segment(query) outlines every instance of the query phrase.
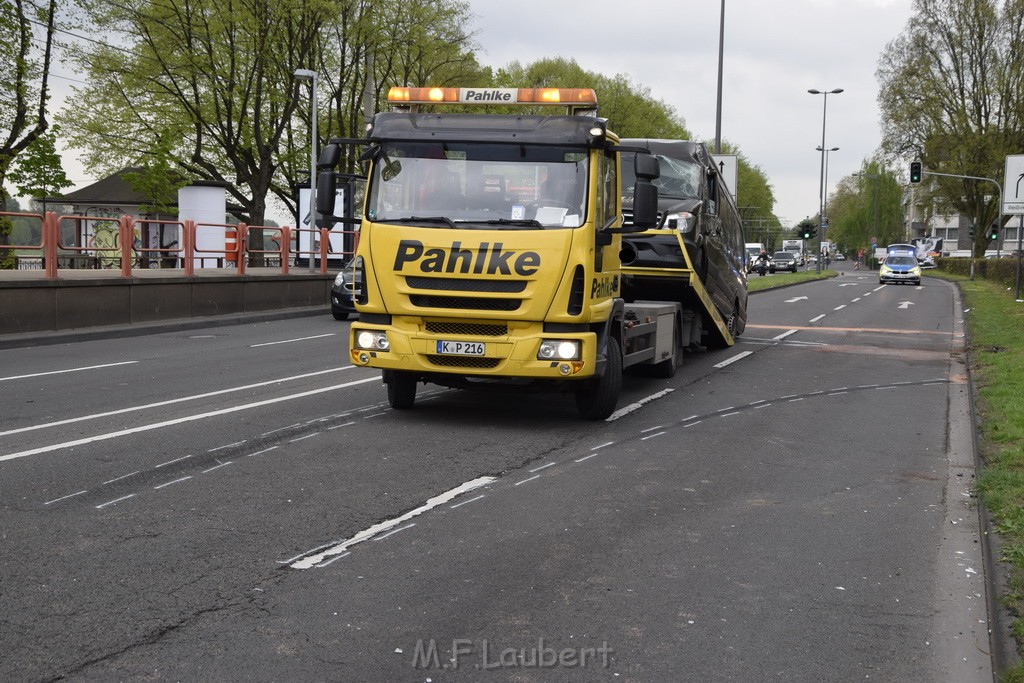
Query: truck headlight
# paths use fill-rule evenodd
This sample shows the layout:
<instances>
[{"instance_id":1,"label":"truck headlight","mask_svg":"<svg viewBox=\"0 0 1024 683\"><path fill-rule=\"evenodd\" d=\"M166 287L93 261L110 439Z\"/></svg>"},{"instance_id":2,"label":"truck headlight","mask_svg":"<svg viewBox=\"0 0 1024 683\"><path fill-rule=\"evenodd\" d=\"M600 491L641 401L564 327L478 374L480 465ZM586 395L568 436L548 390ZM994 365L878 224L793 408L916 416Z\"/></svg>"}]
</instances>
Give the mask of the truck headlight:
<instances>
[{"instance_id":1,"label":"truck headlight","mask_svg":"<svg viewBox=\"0 0 1024 683\"><path fill-rule=\"evenodd\" d=\"M537 356L539 360L578 360L580 357L580 342L576 340L542 340Z\"/></svg>"},{"instance_id":2,"label":"truck headlight","mask_svg":"<svg viewBox=\"0 0 1024 683\"><path fill-rule=\"evenodd\" d=\"M355 339L357 348L364 349L386 351L389 349L389 343L386 332L380 331L372 331L364 330L356 333Z\"/></svg>"}]
</instances>

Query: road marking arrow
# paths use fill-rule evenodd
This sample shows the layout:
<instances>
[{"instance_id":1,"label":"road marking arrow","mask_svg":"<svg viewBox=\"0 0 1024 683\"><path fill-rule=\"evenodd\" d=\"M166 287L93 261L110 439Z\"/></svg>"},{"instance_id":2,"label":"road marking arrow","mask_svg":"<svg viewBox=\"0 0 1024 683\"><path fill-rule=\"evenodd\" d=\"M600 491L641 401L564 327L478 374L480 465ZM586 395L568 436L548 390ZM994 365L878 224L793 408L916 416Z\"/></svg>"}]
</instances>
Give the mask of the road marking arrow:
<instances>
[{"instance_id":1,"label":"road marking arrow","mask_svg":"<svg viewBox=\"0 0 1024 683\"><path fill-rule=\"evenodd\" d=\"M898 306L899 309L907 309L911 306L915 304L914 303L910 301L902 301Z\"/></svg>"},{"instance_id":2,"label":"road marking arrow","mask_svg":"<svg viewBox=\"0 0 1024 683\"><path fill-rule=\"evenodd\" d=\"M785 301L787 303L791 303L799 301L808 299L808 297L806 296L802 296L800 297L793 298Z\"/></svg>"}]
</instances>

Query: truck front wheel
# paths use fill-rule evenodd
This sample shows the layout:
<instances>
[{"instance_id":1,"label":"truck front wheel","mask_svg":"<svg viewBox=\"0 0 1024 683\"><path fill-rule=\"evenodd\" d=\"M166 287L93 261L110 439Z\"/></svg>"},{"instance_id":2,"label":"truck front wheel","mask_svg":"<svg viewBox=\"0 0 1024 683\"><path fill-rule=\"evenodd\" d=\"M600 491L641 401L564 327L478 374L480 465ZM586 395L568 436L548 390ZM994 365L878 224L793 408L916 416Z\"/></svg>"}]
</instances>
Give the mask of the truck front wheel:
<instances>
[{"instance_id":1,"label":"truck front wheel","mask_svg":"<svg viewBox=\"0 0 1024 683\"><path fill-rule=\"evenodd\" d=\"M622 384L622 359L618 340L609 336L607 346L607 359L604 375L582 383L584 385L576 390L575 397L578 412L584 418L590 420L603 420L610 416L617 406Z\"/></svg>"},{"instance_id":2,"label":"truck front wheel","mask_svg":"<svg viewBox=\"0 0 1024 683\"><path fill-rule=\"evenodd\" d=\"M417 387L417 377L414 373L392 370L383 370L383 380L387 387L387 395L389 403L393 409L410 409L414 405Z\"/></svg>"}]
</instances>

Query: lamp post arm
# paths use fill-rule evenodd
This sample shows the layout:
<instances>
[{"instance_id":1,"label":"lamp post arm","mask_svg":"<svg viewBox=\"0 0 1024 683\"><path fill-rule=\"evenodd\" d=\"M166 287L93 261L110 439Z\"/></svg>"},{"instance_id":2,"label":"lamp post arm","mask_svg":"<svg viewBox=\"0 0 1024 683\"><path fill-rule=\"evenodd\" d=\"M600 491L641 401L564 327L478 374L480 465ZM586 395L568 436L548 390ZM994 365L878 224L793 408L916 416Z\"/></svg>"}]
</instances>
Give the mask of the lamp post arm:
<instances>
[{"instance_id":1,"label":"lamp post arm","mask_svg":"<svg viewBox=\"0 0 1024 683\"><path fill-rule=\"evenodd\" d=\"M991 182L995 184L998 190L999 210L1000 218L1002 215L1002 195L1003 191L1000 183L994 179L991 178L965 175L941 173L922 170L922 175L928 175L967 179L982 180Z\"/></svg>"}]
</instances>

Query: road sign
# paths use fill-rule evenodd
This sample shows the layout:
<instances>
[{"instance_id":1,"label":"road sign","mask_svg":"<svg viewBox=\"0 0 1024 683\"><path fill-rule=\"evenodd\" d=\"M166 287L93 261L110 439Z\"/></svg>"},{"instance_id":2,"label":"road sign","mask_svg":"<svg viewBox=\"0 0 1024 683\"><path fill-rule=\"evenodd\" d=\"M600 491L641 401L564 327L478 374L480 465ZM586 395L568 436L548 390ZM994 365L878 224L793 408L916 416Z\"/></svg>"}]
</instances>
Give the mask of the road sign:
<instances>
[{"instance_id":1,"label":"road sign","mask_svg":"<svg viewBox=\"0 0 1024 683\"><path fill-rule=\"evenodd\" d=\"M738 155L719 154L712 155L715 164L718 168L723 180L735 199L737 192L738 164Z\"/></svg>"},{"instance_id":2,"label":"road sign","mask_svg":"<svg viewBox=\"0 0 1024 683\"><path fill-rule=\"evenodd\" d=\"M1003 214L1018 215L1024 215L1024 155L1006 155L1005 175L1003 189L1004 198L1003 207Z\"/></svg>"}]
</instances>

